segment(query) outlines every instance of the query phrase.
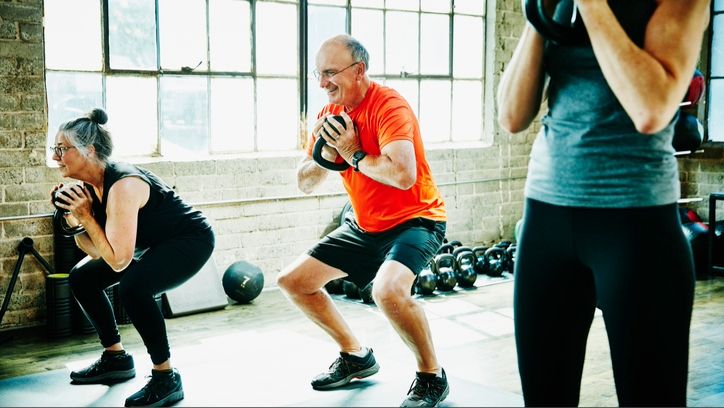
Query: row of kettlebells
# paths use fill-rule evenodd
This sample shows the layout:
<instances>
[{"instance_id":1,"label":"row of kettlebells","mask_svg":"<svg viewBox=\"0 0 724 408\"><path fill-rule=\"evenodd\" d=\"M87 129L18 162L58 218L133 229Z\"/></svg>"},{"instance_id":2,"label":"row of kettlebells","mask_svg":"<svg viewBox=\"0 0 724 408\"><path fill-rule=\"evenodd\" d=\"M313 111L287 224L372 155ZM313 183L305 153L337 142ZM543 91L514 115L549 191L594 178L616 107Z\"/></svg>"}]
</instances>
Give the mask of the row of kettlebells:
<instances>
[{"instance_id":1,"label":"row of kettlebells","mask_svg":"<svg viewBox=\"0 0 724 408\"><path fill-rule=\"evenodd\" d=\"M516 245L509 241L502 241L491 247L480 246L472 247L465 246L459 241L451 241L443 244L429 264L427 268L420 272L413 287L413 292L423 295L431 295L436 290L447 292L454 290L455 286L466 288L473 287L479 274L483 274L493 277L499 277L506 272L513 273L515 259Z\"/></svg>"}]
</instances>

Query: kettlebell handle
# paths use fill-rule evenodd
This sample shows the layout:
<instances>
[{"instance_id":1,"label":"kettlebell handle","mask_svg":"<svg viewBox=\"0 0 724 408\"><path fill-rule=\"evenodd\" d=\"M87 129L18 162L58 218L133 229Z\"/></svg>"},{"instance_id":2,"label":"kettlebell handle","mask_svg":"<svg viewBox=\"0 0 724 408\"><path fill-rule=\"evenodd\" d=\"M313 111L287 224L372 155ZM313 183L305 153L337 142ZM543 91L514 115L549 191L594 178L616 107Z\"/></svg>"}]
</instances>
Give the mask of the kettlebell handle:
<instances>
[{"instance_id":1,"label":"kettlebell handle","mask_svg":"<svg viewBox=\"0 0 724 408\"><path fill-rule=\"evenodd\" d=\"M323 147L327 144L326 140L320 136L315 143L312 153L312 157L314 161L322 167L329 170L336 171L344 171L350 167L349 163L346 162L338 163L327 160L322 157L322 151ZM338 122L346 129L345 119L341 116L337 115L332 117ZM329 116L324 120L329 121Z\"/></svg>"}]
</instances>

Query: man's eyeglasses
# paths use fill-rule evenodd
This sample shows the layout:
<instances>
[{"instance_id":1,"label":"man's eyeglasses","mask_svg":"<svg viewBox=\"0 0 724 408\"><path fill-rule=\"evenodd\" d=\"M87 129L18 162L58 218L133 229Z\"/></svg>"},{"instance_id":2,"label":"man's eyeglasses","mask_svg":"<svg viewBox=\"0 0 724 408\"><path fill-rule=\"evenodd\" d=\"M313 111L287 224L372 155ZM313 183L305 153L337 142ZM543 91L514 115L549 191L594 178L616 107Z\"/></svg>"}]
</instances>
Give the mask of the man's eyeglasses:
<instances>
[{"instance_id":1,"label":"man's eyeglasses","mask_svg":"<svg viewBox=\"0 0 724 408\"><path fill-rule=\"evenodd\" d=\"M61 159L67 150L75 148L74 146L53 146L49 147L49 149L54 155Z\"/></svg>"},{"instance_id":2,"label":"man's eyeglasses","mask_svg":"<svg viewBox=\"0 0 724 408\"><path fill-rule=\"evenodd\" d=\"M320 72L315 69L313 72L315 79L319 81L323 78L328 80L344 71L361 62L362 61L357 61L339 71L327 70Z\"/></svg>"}]
</instances>

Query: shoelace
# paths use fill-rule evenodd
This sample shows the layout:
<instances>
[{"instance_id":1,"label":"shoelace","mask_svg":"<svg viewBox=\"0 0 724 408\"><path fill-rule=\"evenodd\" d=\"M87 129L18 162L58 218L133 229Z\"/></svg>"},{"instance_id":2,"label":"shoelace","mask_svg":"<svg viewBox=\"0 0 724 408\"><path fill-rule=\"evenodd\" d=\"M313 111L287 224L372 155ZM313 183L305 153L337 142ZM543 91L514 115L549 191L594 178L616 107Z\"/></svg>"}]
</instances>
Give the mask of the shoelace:
<instances>
[{"instance_id":1,"label":"shoelace","mask_svg":"<svg viewBox=\"0 0 724 408\"><path fill-rule=\"evenodd\" d=\"M337 371L338 368L341 367L348 370L347 362L341 357L338 357L330 366L328 370L329 373L333 373L333 372Z\"/></svg>"}]
</instances>

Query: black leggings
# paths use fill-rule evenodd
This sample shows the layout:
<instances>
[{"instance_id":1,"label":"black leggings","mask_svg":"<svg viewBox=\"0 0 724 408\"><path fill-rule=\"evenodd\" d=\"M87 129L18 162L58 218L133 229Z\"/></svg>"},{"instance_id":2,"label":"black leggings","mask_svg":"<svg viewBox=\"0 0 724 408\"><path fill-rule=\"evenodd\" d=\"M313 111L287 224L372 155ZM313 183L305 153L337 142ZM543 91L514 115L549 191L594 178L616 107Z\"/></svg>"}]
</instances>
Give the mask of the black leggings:
<instances>
[{"instance_id":1,"label":"black leggings","mask_svg":"<svg viewBox=\"0 0 724 408\"><path fill-rule=\"evenodd\" d=\"M108 347L121 341L120 336L111 304L104 290L118 282L120 301L134 326L141 336L154 364L160 364L169 359L170 353L164 318L155 301L154 296L179 286L198 272L210 257L214 247L214 235L210 229L195 235L174 237L147 250L139 260L134 260L123 272L115 272L101 259L94 260L86 257L70 271L70 284L74 295L96 329L103 347Z\"/></svg>"},{"instance_id":2,"label":"black leggings","mask_svg":"<svg viewBox=\"0 0 724 408\"><path fill-rule=\"evenodd\" d=\"M682 231L675 204L642 208L606 209L559 207L528 199L525 203L524 219L516 255L514 300L516 345L524 399L527 406L553 405L560 406L578 406L582 371L589 329L597 306L602 310L609 342L618 401L621 406L686 406L689 333L695 278L691 251Z\"/></svg>"}]
</instances>

